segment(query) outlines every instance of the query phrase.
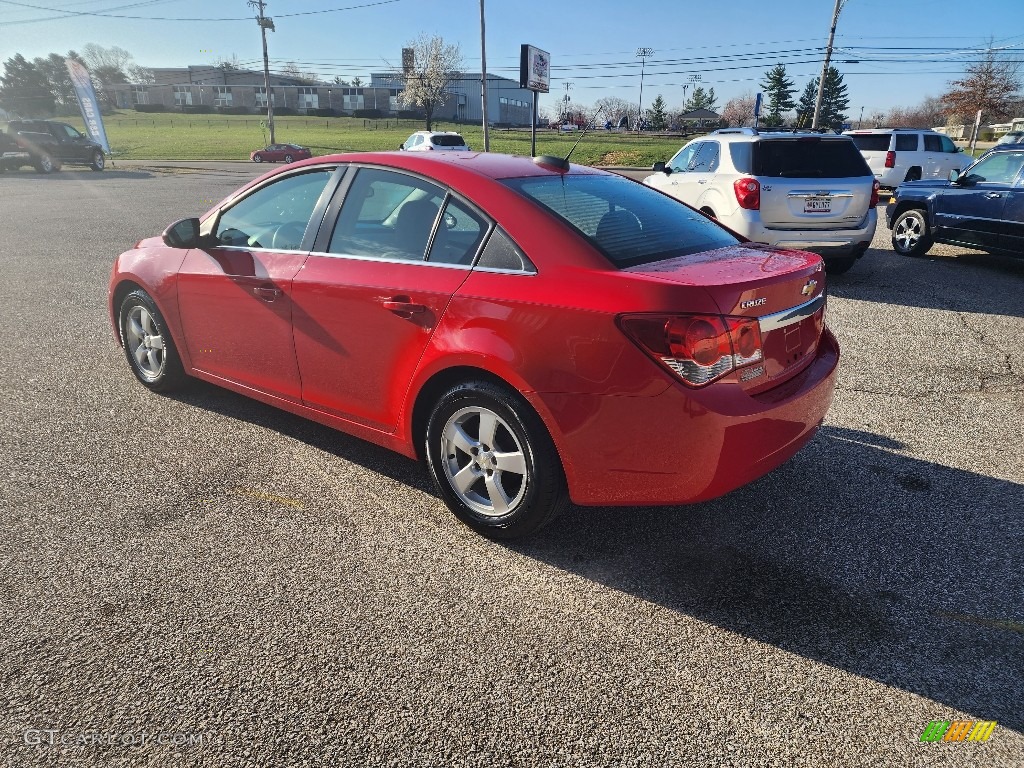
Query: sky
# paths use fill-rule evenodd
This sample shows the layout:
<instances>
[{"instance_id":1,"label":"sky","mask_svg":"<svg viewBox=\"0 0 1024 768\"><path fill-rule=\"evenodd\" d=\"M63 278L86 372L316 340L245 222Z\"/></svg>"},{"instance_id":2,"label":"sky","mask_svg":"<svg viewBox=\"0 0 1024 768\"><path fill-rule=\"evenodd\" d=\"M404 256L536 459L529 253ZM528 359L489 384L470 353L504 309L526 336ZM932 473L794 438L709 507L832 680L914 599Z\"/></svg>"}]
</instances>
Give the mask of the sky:
<instances>
[{"instance_id":1,"label":"sky","mask_svg":"<svg viewBox=\"0 0 1024 768\"><path fill-rule=\"evenodd\" d=\"M551 53L552 89L540 99L541 108L554 106L567 92L574 103L587 106L608 95L638 101L641 82L640 46L654 49L643 68L643 106L661 94L670 110L680 107L695 86L714 87L720 109L730 97L757 92L765 71L778 62L785 63L799 93L820 71L835 0L546 0L485 0L487 64L490 73L518 79L519 45L526 42ZM959 0L845 0L838 22L833 60L849 87L851 119L896 106L914 106L927 96L938 96L990 40L1024 62L1024 0L992 0L974 7ZM77 49L90 42L127 49L141 66L162 67L204 64L235 56L245 66L261 69L261 41L253 10L240 0L0 0L0 62L19 52L28 58ZM466 71L480 70L480 0L268 0L266 14L275 20L276 31L268 34L272 70L292 62L331 81L336 74L347 80L400 65L402 47L421 33L436 34L460 46Z\"/></svg>"}]
</instances>

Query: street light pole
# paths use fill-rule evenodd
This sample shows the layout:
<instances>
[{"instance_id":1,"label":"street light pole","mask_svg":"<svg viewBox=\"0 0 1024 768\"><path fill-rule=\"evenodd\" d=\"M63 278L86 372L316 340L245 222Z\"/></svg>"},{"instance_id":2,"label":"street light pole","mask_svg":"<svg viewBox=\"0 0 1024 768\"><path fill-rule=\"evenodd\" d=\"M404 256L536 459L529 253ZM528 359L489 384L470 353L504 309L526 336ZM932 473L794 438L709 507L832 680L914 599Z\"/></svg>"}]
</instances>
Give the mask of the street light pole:
<instances>
[{"instance_id":1,"label":"street light pole","mask_svg":"<svg viewBox=\"0 0 1024 768\"><path fill-rule=\"evenodd\" d=\"M636 49L636 56L642 59L642 67L638 110L637 133L640 133L642 118L642 96L646 59L654 55L654 49L647 47L641 47Z\"/></svg>"},{"instance_id":2,"label":"street light pole","mask_svg":"<svg viewBox=\"0 0 1024 768\"><path fill-rule=\"evenodd\" d=\"M833 48L833 43L839 15L845 0L835 0L835 6L827 45L818 87L811 129L815 129L819 127L819 119L823 100L825 81Z\"/></svg>"},{"instance_id":3,"label":"street light pole","mask_svg":"<svg viewBox=\"0 0 1024 768\"><path fill-rule=\"evenodd\" d=\"M259 14L256 18L257 22L261 29L266 96L267 100L267 119L271 144L276 143L275 136L273 105L269 73L269 64L266 33L268 28L272 31L276 31L273 20L264 16L265 0L248 0L247 4L251 7L258 8Z\"/></svg>"},{"instance_id":4,"label":"street light pole","mask_svg":"<svg viewBox=\"0 0 1024 768\"><path fill-rule=\"evenodd\" d=\"M480 23L481 45L481 87L482 113L484 148L485 153L489 151L488 105L487 86L487 72L486 57L485 34L485 4L484 0L480 0Z\"/></svg>"}]
</instances>

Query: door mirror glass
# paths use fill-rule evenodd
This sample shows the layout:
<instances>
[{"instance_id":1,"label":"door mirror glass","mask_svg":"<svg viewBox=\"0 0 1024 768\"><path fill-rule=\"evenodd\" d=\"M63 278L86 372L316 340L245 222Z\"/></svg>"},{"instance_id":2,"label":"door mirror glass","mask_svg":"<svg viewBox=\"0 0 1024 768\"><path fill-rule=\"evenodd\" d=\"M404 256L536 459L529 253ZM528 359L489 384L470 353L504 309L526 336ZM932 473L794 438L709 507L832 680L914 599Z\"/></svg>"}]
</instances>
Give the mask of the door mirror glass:
<instances>
[{"instance_id":1,"label":"door mirror glass","mask_svg":"<svg viewBox=\"0 0 1024 768\"><path fill-rule=\"evenodd\" d=\"M666 172L666 165L664 161L659 161L654 163L652 167L652 171L656 173L661 172Z\"/></svg>"},{"instance_id":2,"label":"door mirror glass","mask_svg":"<svg viewBox=\"0 0 1024 768\"><path fill-rule=\"evenodd\" d=\"M199 241L199 231L200 223L198 218L188 218L173 223L163 232L162 237L165 244L173 248L193 248L197 246Z\"/></svg>"}]
</instances>

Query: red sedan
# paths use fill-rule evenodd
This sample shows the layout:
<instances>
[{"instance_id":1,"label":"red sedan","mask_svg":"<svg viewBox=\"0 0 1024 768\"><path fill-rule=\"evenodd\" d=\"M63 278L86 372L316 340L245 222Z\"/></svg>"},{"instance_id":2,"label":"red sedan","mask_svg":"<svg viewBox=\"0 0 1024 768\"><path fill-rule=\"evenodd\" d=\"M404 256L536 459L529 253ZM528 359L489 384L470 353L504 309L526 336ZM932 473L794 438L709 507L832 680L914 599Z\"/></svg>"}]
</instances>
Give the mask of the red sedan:
<instances>
[{"instance_id":1,"label":"red sedan","mask_svg":"<svg viewBox=\"0 0 1024 768\"><path fill-rule=\"evenodd\" d=\"M262 149L256 150L250 154L251 160L256 163L269 162L280 162L291 163L298 160L312 158L312 153L310 149L295 144L272 144Z\"/></svg>"},{"instance_id":2,"label":"red sedan","mask_svg":"<svg viewBox=\"0 0 1024 768\"><path fill-rule=\"evenodd\" d=\"M443 500L463 522L490 536L507 539L533 532L554 517L570 499L580 505L676 504L711 499L748 483L782 464L811 439L831 403L839 350L825 323L825 277L819 256L747 243L705 216L663 194L613 173L541 159L474 153L373 153L321 157L277 170L251 182L201 218L182 220L117 257L108 293L111 318L132 371L145 386L163 392L197 377L425 461Z\"/></svg>"}]
</instances>

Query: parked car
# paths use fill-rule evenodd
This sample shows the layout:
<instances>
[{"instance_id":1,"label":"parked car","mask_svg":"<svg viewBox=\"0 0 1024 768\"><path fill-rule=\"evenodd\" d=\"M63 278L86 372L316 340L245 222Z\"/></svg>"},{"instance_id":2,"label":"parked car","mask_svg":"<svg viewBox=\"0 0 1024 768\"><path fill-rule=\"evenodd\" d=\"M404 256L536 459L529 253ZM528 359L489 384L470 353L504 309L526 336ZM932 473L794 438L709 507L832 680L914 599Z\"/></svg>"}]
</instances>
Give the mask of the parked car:
<instances>
[{"instance_id":1,"label":"parked car","mask_svg":"<svg viewBox=\"0 0 1024 768\"><path fill-rule=\"evenodd\" d=\"M21 164L32 164L40 173L49 173L59 169L64 164L87 164L93 171L102 171L105 167L105 157L102 147L96 142L85 136L72 126L66 123L48 120L13 120L8 123L7 132L30 157L30 161Z\"/></svg>"},{"instance_id":2,"label":"parked car","mask_svg":"<svg viewBox=\"0 0 1024 768\"><path fill-rule=\"evenodd\" d=\"M967 167L973 160L946 135L927 129L879 128L846 131L861 152L881 186L892 188L903 182L924 179L946 179L951 170L961 170Z\"/></svg>"},{"instance_id":3,"label":"parked car","mask_svg":"<svg viewBox=\"0 0 1024 768\"><path fill-rule=\"evenodd\" d=\"M996 145L962 173L956 170L951 171L949 180L908 182L897 187L886 209L887 222L892 234L892 246L897 253L912 256L924 256L935 242L954 244L1015 257L1024 257L1024 144Z\"/></svg>"},{"instance_id":4,"label":"parked car","mask_svg":"<svg viewBox=\"0 0 1024 768\"><path fill-rule=\"evenodd\" d=\"M1024 131L1011 131L1002 135L996 142L997 145L1017 143L1024 143Z\"/></svg>"},{"instance_id":5,"label":"parked car","mask_svg":"<svg viewBox=\"0 0 1024 768\"><path fill-rule=\"evenodd\" d=\"M488 536L506 539L531 533L551 519L569 499L581 505L675 504L710 499L752 481L782 464L813 436L831 402L839 351L824 323L825 280L820 257L744 242L716 222L628 178L555 159L437 152L345 154L298 162L254 180L201 218L177 221L160 236L142 240L115 260L109 288L109 313L131 370L143 385L160 392L184 384L189 376L205 380L425 461L441 497L458 518Z\"/></svg>"},{"instance_id":6,"label":"parked car","mask_svg":"<svg viewBox=\"0 0 1024 768\"><path fill-rule=\"evenodd\" d=\"M253 151L250 156L251 160L256 163L269 162L280 162L289 163L312 157L311 149L294 144L271 144L264 148Z\"/></svg>"},{"instance_id":7,"label":"parked car","mask_svg":"<svg viewBox=\"0 0 1024 768\"><path fill-rule=\"evenodd\" d=\"M412 134L398 149L406 151L470 151L470 148L460 134L452 132L419 131Z\"/></svg>"},{"instance_id":8,"label":"parked car","mask_svg":"<svg viewBox=\"0 0 1024 768\"><path fill-rule=\"evenodd\" d=\"M808 132L760 131L752 128L720 129L687 143L668 163L654 163L654 174L644 179L644 183L676 198L714 218L746 239L780 248L808 250L822 255L830 273L845 272L868 250L877 222L878 185L849 137Z\"/></svg>"},{"instance_id":9,"label":"parked car","mask_svg":"<svg viewBox=\"0 0 1024 768\"><path fill-rule=\"evenodd\" d=\"M12 170L17 169L23 166L33 164L33 159L29 152L19 145L13 137L6 133L0 131L0 172L7 170Z\"/></svg>"}]
</instances>

